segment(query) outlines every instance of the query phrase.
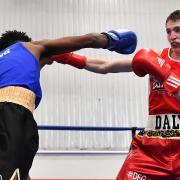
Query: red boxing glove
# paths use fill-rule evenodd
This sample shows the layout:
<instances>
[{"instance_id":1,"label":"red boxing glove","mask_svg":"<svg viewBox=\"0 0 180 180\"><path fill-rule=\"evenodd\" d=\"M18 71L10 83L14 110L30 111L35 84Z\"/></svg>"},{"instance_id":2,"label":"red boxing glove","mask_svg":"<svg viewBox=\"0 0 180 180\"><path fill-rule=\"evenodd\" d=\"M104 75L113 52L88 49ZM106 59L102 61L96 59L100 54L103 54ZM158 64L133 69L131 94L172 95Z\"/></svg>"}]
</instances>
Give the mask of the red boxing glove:
<instances>
[{"instance_id":1,"label":"red boxing glove","mask_svg":"<svg viewBox=\"0 0 180 180\"><path fill-rule=\"evenodd\" d=\"M140 49L135 55L132 61L132 68L135 74L141 77L145 76L147 74L154 76L156 79L162 82L164 81L167 76L171 73L171 66L155 52L153 50L149 49Z\"/></svg>"},{"instance_id":2,"label":"red boxing glove","mask_svg":"<svg viewBox=\"0 0 180 180\"><path fill-rule=\"evenodd\" d=\"M57 63L68 64L77 68L82 69L86 66L86 59L88 59L84 56L76 53L70 52L71 53L66 53L57 55L53 55L50 59L51 62L56 61Z\"/></svg>"},{"instance_id":3,"label":"red boxing glove","mask_svg":"<svg viewBox=\"0 0 180 180\"><path fill-rule=\"evenodd\" d=\"M180 79L177 75L173 73L170 65L155 52L153 50L149 49L140 49L135 55L132 61L132 68L135 74L141 77L145 76L147 74L154 76L156 79L162 82L165 88L168 92L173 93L173 94L178 92L180 88L179 89L180 83Z\"/></svg>"}]
</instances>

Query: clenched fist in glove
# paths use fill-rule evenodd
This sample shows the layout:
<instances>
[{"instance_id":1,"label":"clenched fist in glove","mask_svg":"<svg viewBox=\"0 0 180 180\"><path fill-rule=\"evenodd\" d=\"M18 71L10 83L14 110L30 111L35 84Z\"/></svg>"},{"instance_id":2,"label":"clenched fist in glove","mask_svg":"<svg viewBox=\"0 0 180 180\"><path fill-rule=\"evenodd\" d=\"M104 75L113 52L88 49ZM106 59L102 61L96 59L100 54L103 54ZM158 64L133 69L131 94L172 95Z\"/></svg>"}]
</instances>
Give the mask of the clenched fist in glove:
<instances>
[{"instance_id":1,"label":"clenched fist in glove","mask_svg":"<svg viewBox=\"0 0 180 180\"><path fill-rule=\"evenodd\" d=\"M180 90L180 77L174 73L170 65L155 52L153 50L149 49L140 49L135 55L132 62L132 68L135 74L141 77L145 76L147 74L154 76L156 79L163 83L164 86L167 91L173 94L177 94Z\"/></svg>"},{"instance_id":2,"label":"clenched fist in glove","mask_svg":"<svg viewBox=\"0 0 180 180\"><path fill-rule=\"evenodd\" d=\"M108 32L104 32L100 33L106 35L108 39L108 43L106 47L103 48L112 51L114 51L121 54L130 54L134 52L136 48L137 44L137 38L136 34L132 31L128 30L119 29L115 30L112 30Z\"/></svg>"}]
</instances>

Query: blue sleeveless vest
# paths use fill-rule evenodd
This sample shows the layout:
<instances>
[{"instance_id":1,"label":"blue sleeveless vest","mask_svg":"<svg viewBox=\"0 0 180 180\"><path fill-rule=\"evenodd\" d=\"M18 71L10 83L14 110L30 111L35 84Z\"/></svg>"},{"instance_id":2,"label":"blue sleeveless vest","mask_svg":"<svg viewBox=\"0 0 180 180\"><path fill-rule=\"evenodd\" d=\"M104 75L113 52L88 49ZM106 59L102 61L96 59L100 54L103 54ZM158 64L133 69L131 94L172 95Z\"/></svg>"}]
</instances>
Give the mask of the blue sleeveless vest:
<instances>
[{"instance_id":1,"label":"blue sleeveless vest","mask_svg":"<svg viewBox=\"0 0 180 180\"><path fill-rule=\"evenodd\" d=\"M38 62L34 55L20 42L17 43L12 45L1 51L0 52L0 88L8 86L18 86L26 88L34 92L36 96L36 100L35 103L36 107L38 106L42 97L42 93L40 83L40 67Z\"/></svg>"}]
</instances>

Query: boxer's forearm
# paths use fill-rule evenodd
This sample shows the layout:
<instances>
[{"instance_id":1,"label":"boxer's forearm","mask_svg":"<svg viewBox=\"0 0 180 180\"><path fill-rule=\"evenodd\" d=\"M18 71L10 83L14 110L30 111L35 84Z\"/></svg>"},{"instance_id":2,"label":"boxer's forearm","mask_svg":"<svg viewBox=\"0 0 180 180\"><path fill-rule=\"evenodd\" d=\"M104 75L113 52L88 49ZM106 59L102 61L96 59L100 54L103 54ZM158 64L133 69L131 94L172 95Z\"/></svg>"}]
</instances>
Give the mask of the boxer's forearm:
<instances>
[{"instance_id":1,"label":"boxer's forearm","mask_svg":"<svg viewBox=\"0 0 180 180\"><path fill-rule=\"evenodd\" d=\"M132 70L131 65L131 60L110 60L98 58L94 59L96 58L87 58L86 63L85 69L92 72L104 74L111 73L129 72L133 71Z\"/></svg>"}]
</instances>

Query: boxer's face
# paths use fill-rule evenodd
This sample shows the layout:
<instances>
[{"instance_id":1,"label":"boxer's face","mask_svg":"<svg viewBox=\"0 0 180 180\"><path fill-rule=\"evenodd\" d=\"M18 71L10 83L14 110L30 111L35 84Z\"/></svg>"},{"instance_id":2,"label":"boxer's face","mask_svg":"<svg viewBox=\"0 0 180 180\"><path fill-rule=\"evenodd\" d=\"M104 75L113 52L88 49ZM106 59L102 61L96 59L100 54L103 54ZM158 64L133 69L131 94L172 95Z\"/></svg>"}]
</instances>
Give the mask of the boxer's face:
<instances>
[{"instance_id":1,"label":"boxer's face","mask_svg":"<svg viewBox=\"0 0 180 180\"><path fill-rule=\"evenodd\" d=\"M169 20L166 25L167 38L173 50L179 53L180 53L180 19L176 21Z\"/></svg>"}]
</instances>

